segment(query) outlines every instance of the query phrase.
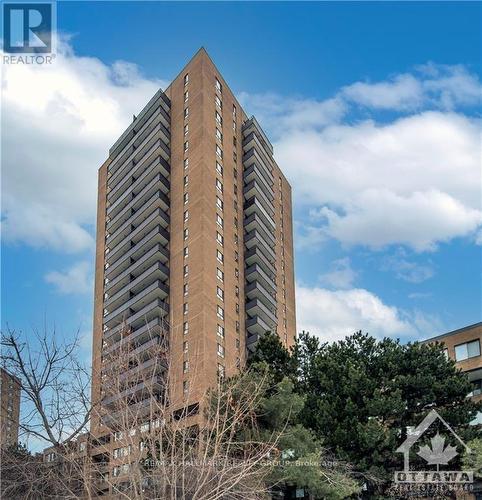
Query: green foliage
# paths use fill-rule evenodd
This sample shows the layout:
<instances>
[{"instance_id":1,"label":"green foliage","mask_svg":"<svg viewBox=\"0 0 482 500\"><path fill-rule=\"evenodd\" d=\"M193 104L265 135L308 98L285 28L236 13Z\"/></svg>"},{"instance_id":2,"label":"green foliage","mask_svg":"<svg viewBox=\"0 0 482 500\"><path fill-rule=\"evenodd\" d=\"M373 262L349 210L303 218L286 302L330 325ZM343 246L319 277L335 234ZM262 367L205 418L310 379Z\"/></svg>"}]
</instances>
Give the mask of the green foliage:
<instances>
[{"instance_id":1,"label":"green foliage","mask_svg":"<svg viewBox=\"0 0 482 500\"><path fill-rule=\"evenodd\" d=\"M467 446L471 449L471 454L467 453L463 456L462 461L463 465L466 470L473 470L476 477L480 479L482 478L482 438L479 437L472 440L467 443Z\"/></svg>"},{"instance_id":2,"label":"green foliage","mask_svg":"<svg viewBox=\"0 0 482 500\"><path fill-rule=\"evenodd\" d=\"M274 335L266 335L259 343L254 359L269 362L275 380L280 380L283 373L292 381L294 393L303 398L304 404L298 416L299 424L313 432L315 441L324 445L339 459L352 464L374 495L401 465L402 456L394 452L405 438L407 426L416 426L433 406L450 423L465 441L474 436L474 429L468 425L482 405L474 403L465 396L471 391L466 375L457 370L453 361L446 359L442 346L417 343L402 344L398 341L387 338L379 341L367 334L358 332L342 341L331 344L321 344L312 336L303 332L292 352L288 352Z\"/></svg>"}]
</instances>

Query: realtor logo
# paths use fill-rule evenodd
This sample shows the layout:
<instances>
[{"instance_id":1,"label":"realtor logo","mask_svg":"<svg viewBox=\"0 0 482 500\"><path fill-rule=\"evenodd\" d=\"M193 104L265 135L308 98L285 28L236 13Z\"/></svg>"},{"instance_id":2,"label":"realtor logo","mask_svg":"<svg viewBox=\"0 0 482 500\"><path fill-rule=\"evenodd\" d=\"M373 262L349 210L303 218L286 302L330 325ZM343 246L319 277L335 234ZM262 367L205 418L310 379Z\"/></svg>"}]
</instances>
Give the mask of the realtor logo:
<instances>
[{"instance_id":1,"label":"realtor logo","mask_svg":"<svg viewBox=\"0 0 482 500\"><path fill-rule=\"evenodd\" d=\"M404 454L404 470L395 472L394 481L396 485L428 485L432 486L449 485L457 485L464 488L473 483L473 471L462 471L440 470L441 465L447 466L458 454L456 447L446 443L446 438L438 433L431 438L430 445L426 445L416 447L416 443L434 422L438 419L466 452L471 454L471 451L449 425L433 408L416 428L409 428L406 440L397 448L396 452ZM417 471L410 469L410 451L413 449L419 457L424 459L429 466L435 466L437 470Z\"/></svg>"},{"instance_id":2,"label":"realtor logo","mask_svg":"<svg viewBox=\"0 0 482 500\"><path fill-rule=\"evenodd\" d=\"M4 52L13 54L28 53L43 54L52 52L52 32L53 8L51 3L3 3L3 48Z\"/></svg>"}]
</instances>

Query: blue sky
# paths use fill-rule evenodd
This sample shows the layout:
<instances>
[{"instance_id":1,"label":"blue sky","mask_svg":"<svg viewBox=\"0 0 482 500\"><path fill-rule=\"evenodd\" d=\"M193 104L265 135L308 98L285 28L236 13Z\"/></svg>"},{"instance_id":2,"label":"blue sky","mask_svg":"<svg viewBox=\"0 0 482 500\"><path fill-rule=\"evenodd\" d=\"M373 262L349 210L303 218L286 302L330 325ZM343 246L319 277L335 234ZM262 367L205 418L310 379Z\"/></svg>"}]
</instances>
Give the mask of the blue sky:
<instances>
[{"instance_id":1,"label":"blue sky","mask_svg":"<svg viewBox=\"0 0 482 500\"><path fill-rule=\"evenodd\" d=\"M276 158L292 183L295 208L296 277L298 288L298 325L329 341L359 329L405 339L422 338L480 321L481 240L480 171L480 3L362 3L256 3L60 2L56 8L60 37L58 57L52 67L8 67L4 72L2 158L2 323L24 330L47 321L66 335L79 328L87 352L91 336L93 245L97 170L115 139L158 87L170 81L201 45L205 47L248 112L256 113L276 147Z\"/></svg>"}]
</instances>

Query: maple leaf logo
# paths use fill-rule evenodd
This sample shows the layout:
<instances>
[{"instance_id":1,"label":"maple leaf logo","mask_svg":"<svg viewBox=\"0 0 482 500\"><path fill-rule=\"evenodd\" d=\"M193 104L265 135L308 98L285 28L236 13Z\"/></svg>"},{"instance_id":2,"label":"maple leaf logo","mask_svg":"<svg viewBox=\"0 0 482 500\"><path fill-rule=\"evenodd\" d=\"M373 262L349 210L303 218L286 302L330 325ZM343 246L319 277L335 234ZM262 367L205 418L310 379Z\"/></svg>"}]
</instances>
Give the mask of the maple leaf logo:
<instances>
[{"instance_id":1,"label":"maple leaf logo","mask_svg":"<svg viewBox=\"0 0 482 500\"><path fill-rule=\"evenodd\" d=\"M420 456L430 465L447 465L449 461L453 459L458 454L456 448L451 445L444 447L445 443L445 438L438 433L431 439L431 448L426 445L420 447L417 453Z\"/></svg>"}]
</instances>

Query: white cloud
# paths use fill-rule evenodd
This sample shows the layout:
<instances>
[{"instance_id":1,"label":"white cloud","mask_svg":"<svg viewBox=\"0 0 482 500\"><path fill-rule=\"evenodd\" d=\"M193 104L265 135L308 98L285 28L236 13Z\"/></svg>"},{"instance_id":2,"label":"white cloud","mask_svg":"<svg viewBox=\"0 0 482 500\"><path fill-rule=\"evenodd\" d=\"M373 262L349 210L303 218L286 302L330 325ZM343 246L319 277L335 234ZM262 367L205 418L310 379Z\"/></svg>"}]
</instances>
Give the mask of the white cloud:
<instances>
[{"instance_id":1,"label":"white cloud","mask_svg":"<svg viewBox=\"0 0 482 500\"><path fill-rule=\"evenodd\" d=\"M355 270L352 269L349 257L345 257L340 259L334 260L331 264L329 272L320 275L319 279L320 283L334 288L345 289L351 287L358 274Z\"/></svg>"},{"instance_id":2,"label":"white cloud","mask_svg":"<svg viewBox=\"0 0 482 500\"><path fill-rule=\"evenodd\" d=\"M392 81L386 81L374 83L358 82L346 87L341 91L343 96L347 99L365 106L384 109L409 110L420 107L424 100L423 89L422 83L412 75L409 74L397 75Z\"/></svg>"},{"instance_id":3,"label":"white cloud","mask_svg":"<svg viewBox=\"0 0 482 500\"><path fill-rule=\"evenodd\" d=\"M70 268L62 272L58 271L51 271L45 275L45 281L55 286L58 292L62 294L78 294L89 293L93 291L93 280L90 262L82 261L75 264Z\"/></svg>"},{"instance_id":4,"label":"white cloud","mask_svg":"<svg viewBox=\"0 0 482 500\"><path fill-rule=\"evenodd\" d=\"M415 311L409 314L393 306L385 304L378 296L367 290L357 288L353 289L332 291L324 288L300 286L296 289L297 301L297 324L298 331L305 330L318 337L323 341L334 341L342 339L359 330L365 331L376 337L380 338L385 336L404 339L411 338L425 338L442 330L440 323L436 318L427 316L419 311Z\"/></svg>"},{"instance_id":5,"label":"white cloud","mask_svg":"<svg viewBox=\"0 0 482 500\"><path fill-rule=\"evenodd\" d=\"M2 233L6 241L15 241L34 246L52 248L65 252L77 252L93 246L92 232L95 217L97 180L97 170L106 158L110 147L117 137L130 123L133 113L137 113L164 82L146 80L139 73L135 65L121 61L109 66L94 58L76 56L68 44L60 39L58 55L52 65L9 65L3 67L2 97L3 125L2 137L3 171Z\"/></svg>"},{"instance_id":6,"label":"white cloud","mask_svg":"<svg viewBox=\"0 0 482 500\"><path fill-rule=\"evenodd\" d=\"M403 249L399 249L397 253L393 255L384 257L382 260L381 270L393 272L395 273L396 278L412 283L417 284L427 280L434 276L435 272L431 263L420 263L407 259L407 254Z\"/></svg>"},{"instance_id":7,"label":"white cloud","mask_svg":"<svg viewBox=\"0 0 482 500\"><path fill-rule=\"evenodd\" d=\"M335 125L326 127L322 131L292 132L280 138L275 146L279 163L293 184L295 204L299 206L319 207L310 233L318 241L322 241L322 232L346 244L360 244L378 248L392 244L403 244L418 250L433 250L439 243L458 237L474 235L482 220L480 201L480 129L478 121L459 114L435 112L427 112L402 118L387 124L377 124L367 121L348 126Z\"/></svg>"}]
</instances>

